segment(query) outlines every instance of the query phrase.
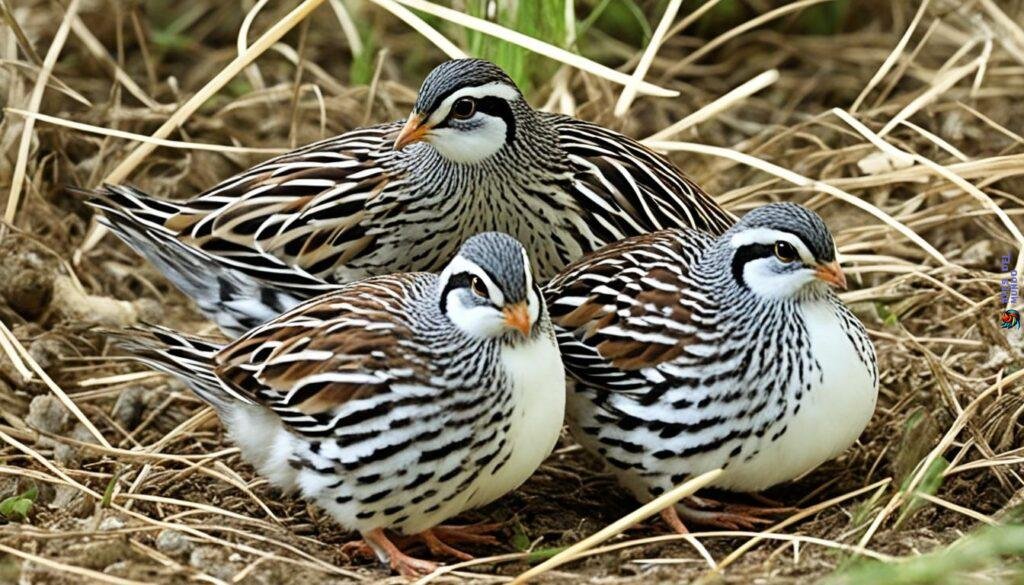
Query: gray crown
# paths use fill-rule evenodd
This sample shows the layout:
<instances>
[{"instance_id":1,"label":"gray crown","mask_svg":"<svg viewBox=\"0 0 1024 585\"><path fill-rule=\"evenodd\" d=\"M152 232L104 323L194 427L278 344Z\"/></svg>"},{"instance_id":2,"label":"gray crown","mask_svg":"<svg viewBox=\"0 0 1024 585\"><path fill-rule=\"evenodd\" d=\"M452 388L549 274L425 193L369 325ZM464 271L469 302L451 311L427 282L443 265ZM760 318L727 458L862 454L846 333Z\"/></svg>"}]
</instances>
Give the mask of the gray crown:
<instances>
[{"instance_id":1,"label":"gray crown","mask_svg":"<svg viewBox=\"0 0 1024 585\"><path fill-rule=\"evenodd\" d=\"M512 79L499 67L488 61L480 59L458 59L444 62L431 71L425 79L420 89L414 108L416 112L431 112L446 98L459 89L484 85L493 82L502 82L518 89Z\"/></svg>"},{"instance_id":2,"label":"gray crown","mask_svg":"<svg viewBox=\"0 0 1024 585\"><path fill-rule=\"evenodd\" d=\"M527 279L523 261L525 250L520 242L507 234L496 232L484 232L471 237L464 242L459 252L460 256L474 263L487 273L495 285L499 287L507 302L518 302L526 299L528 292Z\"/></svg>"},{"instance_id":3,"label":"gray crown","mask_svg":"<svg viewBox=\"0 0 1024 585\"><path fill-rule=\"evenodd\" d=\"M733 232L755 228L767 228L786 232L798 236L805 244L818 261L830 262L835 259L835 248L833 238L829 230L819 215L800 205L786 202L769 204L750 211L729 231Z\"/></svg>"}]
</instances>

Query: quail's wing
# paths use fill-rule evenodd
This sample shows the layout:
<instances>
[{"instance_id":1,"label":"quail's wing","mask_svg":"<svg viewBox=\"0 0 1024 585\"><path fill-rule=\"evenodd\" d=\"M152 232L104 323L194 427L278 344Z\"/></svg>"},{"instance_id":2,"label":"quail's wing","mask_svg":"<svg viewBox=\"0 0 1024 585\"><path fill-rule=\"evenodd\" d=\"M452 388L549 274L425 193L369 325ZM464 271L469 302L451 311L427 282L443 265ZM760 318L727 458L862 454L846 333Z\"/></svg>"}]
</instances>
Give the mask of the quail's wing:
<instances>
[{"instance_id":1,"label":"quail's wing","mask_svg":"<svg viewBox=\"0 0 1024 585\"><path fill-rule=\"evenodd\" d=\"M402 400L425 400L415 392L405 396L393 396L397 388L429 388L431 375L431 360L417 341L406 316L409 293L435 276L424 274L400 274L373 278L346 285L333 292L314 298L239 338L223 349L217 356L216 375L231 388L276 412L293 430L310 435L328 435L359 418L359 412L371 413L388 405L375 402L379 397L397 408ZM358 401L364 406L340 420L339 412Z\"/></svg>"},{"instance_id":2,"label":"quail's wing","mask_svg":"<svg viewBox=\"0 0 1024 585\"><path fill-rule=\"evenodd\" d=\"M557 327L559 342L566 368L573 377L590 386L613 391L633 392L647 390L664 378L655 368L679 356L695 334L691 308L684 302L682 293L687 272L711 241L711 236L692 230L664 230L623 240L605 247L571 264L545 287L545 296L551 317Z\"/></svg>"},{"instance_id":3,"label":"quail's wing","mask_svg":"<svg viewBox=\"0 0 1024 585\"><path fill-rule=\"evenodd\" d=\"M178 238L207 252L258 278L279 272L282 265L296 267L317 278L325 279L336 265L348 263L373 245L374 235L368 234L362 222L367 212L366 208L398 179L382 162L395 155L391 146L400 124L394 123L357 129L333 138L314 143L269 160L223 182L187 202L173 205L163 222Z\"/></svg>"},{"instance_id":4,"label":"quail's wing","mask_svg":"<svg viewBox=\"0 0 1024 585\"><path fill-rule=\"evenodd\" d=\"M609 222L618 232L617 237L605 238L609 241L662 229L682 227L691 228L717 235L725 231L735 223L735 218L721 207L696 184L680 172L670 161L634 140L591 123L564 116L553 116L558 132L560 144L577 170L571 190L583 208Z\"/></svg>"}]
</instances>

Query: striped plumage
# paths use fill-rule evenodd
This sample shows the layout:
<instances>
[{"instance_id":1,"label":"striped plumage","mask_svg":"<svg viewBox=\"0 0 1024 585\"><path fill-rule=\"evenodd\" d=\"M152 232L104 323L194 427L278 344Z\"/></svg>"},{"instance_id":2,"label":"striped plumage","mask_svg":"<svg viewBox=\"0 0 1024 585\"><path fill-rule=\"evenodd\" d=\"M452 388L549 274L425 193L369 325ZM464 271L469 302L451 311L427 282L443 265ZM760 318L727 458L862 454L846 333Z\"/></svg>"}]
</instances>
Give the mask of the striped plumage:
<instances>
[{"instance_id":1,"label":"striped plumage","mask_svg":"<svg viewBox=\"0 0 1024 585\"><path fill-rule=\"evenodd\" d=\"M689 229L660 231L614 243L570 265L544 289L571 382L567 410L572 433L583 446L607 461L624 486L645 501L698 474L722 466L725 470L714 485L730 490L754 492L796 477L842 452L855 441L871 417L877 393L878 375L873 347L864 328L827 285L845 286L830 233L816 214L794 204L772 204L747 213L736 226L717 238ZM715 518L684 506L679 509L697 522Z\"/></svg>"},{"instance_id":2,"label":"striped plumage","mask_svg":"<svg viewBox=\"0 0 1024 585\"><path fill-rule=\"evenodd\" d=\"M569 262L609 242L658 229L685 226L720 234L734 219L666 159L620 133L570 117L532 110L507 74L486 61L468 59L445 62L425 79L409 121L358 129L266 161L185 202L158 200L127 186L106 186L97 193L92 203L104 211L104 223L158 266L227 332L237 334L332 285L392 272L439 270L463 240L478 232L504 231L524 243L543 282L549 279ZM213 275L197 278L191 268L199 262Z\"/></svg>"},{"instance_id":3,"label":"striped plumage","mask_svg":"<svg viewBox=\"0 0 1024 585\"><path fill-rule=\"evenodd\" d=\"M564 420L565 377L551 325L523 247L506 235L490 233L470 238L442 274L412 273L375 277L346 285L301 305L224 346L153 327L131 334L120 343L143 361L182 378L215 409L246 460L275 485L316 502L345 527L356 531L395 569L406 574L429 570L432 564L403 555L384 535L383 529L435 539L432 527L462 511L489 503L524 482L553 448Z\"/></svg>"}]
</instances>

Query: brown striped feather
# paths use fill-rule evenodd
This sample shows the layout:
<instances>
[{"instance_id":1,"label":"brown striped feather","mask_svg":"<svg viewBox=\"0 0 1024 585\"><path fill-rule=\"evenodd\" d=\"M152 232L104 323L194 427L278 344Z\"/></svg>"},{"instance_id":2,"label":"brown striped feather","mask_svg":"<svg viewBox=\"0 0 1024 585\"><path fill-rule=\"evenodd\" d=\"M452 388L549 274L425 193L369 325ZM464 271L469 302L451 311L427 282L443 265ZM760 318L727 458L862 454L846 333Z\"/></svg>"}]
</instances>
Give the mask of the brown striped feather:
<instances>
[{"instance_id":1,"label":"brown striped feather","mask_svg":"<svg viewBox=\"0 0 1024 585\"><path fill-rule=\"evenodd\" d=\"M322 384L316 392L291 406L307 414L326 411L346 402L363 398L385 390L396 376L388 374L402 369L401 380L428 384L430 372L425 358L396 343L394 339L409 339L414 334L400 316L405 312L400 304L405 296L403 289L415 275L404 274L369 279L348 285L335 292L306 303L236 340L218 354L216 374L234 388L259 402L281 400L306 377L322 374L380 375L380 382L365 381L355 382L332 381ZM304 358L302 352L320 352ZM366 327L367 321L375 327Z\"/></svg>"}]
</instances>

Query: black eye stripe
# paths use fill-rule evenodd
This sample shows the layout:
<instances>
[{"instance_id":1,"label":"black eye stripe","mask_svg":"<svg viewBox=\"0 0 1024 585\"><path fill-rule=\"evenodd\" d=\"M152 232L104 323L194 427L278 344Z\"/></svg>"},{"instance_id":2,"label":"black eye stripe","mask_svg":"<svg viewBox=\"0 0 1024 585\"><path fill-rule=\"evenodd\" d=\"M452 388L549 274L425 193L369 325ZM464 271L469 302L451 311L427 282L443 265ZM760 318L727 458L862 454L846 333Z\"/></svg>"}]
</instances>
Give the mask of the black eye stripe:
<instances>
[{"instance_id":1,"label":"black eye stripe","mask_svg":"<svg viewBox=\"0 0 1024 585\"><path fill-rule=\"evenodd\" d=\"M510 143L514 140L516 128L516 119L510 104L505 99L494 96L487 96L480 98L469 98L474 99L476 106L476 112L501 118L506 123L506 133L505 142ZM451 110L450 110L444 120L435 125L436 128L443 128L450 127L453 120L463 121L454 115L454 102Z\"/></svg>"},{"instance_id":2,"label":"black eye stripe","mask_svg":"<svg viewBox=\"0 0 1024 585\"><path fill-rule=\"evenodd\" d=\"M460 288L465 288L470 286L473 278L479 278L468 272L461 272L451 276L443 290L440 299L440 309L443 314L447 314L447 301L449 293L453 290Z\"/></svg>"},{"instance_id":3,"label":"black eye stripe","mask_svg":"<svg viewBox=\"0 0 1024 585\"><path fill-rule=\"evenodd\" d=\"M471 290L475 281L479 280L484 289L487 291L487 299L490 301L491 290L484 279L477 275L469 272L460 272L451 276L441 293L440 304L441 313L447 313L447 300L449 293L453 290L461 288L467 288ZM498 283L493 274L485 268L480 267L492 282ZM507 296L509 294L505 291L501 291Z\"/></svg>"},{"instance_id":4,"label":"black eye stripe","mask_svg":"<svg viewBox=\"0 0 1024 585\"><path fill-rule=\"evenodd\" d=\"M484 113L504 118L511 117L512 111L508 101L503 98L492 96L486 96L476 100L477 111Z\"/></svg>"},{"instance_id":5,"label":"black eye stripe","mask_svg":"<svg viewBox=\"0 0 1024 585\"><path fill-rule=\"evenodd\" d=\"M731 270L735 280L742 287L749 288L743 277L744 266L749 262L753 260L774 256L774 244L747 244L738 248L734 254L731 266Z\"/></svg>"}]
</instances>

